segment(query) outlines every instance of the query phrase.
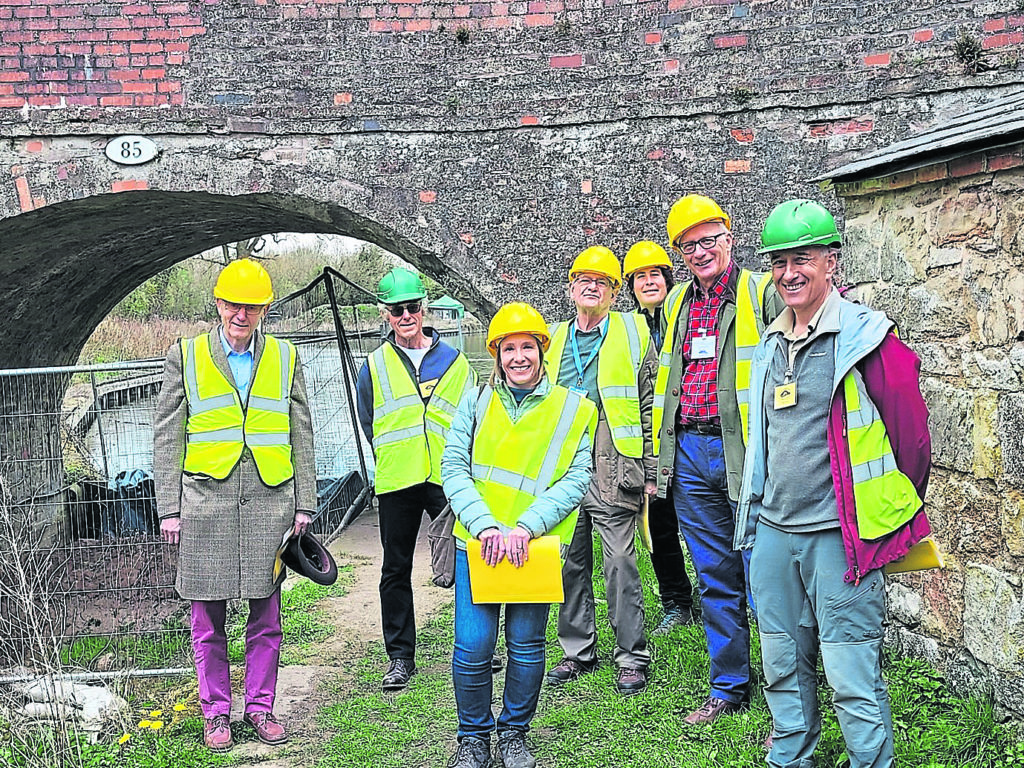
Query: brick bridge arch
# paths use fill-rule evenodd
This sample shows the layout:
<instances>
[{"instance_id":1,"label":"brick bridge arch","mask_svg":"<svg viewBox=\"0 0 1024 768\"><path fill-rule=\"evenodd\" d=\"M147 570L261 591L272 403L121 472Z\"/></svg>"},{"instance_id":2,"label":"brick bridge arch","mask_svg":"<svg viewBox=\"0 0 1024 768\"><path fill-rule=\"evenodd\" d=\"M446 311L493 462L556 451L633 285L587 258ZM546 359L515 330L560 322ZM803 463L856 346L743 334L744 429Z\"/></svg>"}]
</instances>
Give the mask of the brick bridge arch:
<instances>
[{"instance_id":1,"label":"brick bridge arch","mask_svg":"<svg viewBox=\"0 0 1024 768\"><path fill-rule=\"evenodd\" d=\"M283 231L343 235L374 243L399 256L446 285L458 285L465 304L485 317L492 304L433 254L392 229L341 206L294 195L260 193L232 196L206 193L141 190L93 196L51 205L0 221L0 243L4 243L0 269L0 302L6 322L0 341L0 367L32 367L72 364L95 327L123 297L145 280L184 259L217 245L263 234Z\"/></svg>"}]
</instances>

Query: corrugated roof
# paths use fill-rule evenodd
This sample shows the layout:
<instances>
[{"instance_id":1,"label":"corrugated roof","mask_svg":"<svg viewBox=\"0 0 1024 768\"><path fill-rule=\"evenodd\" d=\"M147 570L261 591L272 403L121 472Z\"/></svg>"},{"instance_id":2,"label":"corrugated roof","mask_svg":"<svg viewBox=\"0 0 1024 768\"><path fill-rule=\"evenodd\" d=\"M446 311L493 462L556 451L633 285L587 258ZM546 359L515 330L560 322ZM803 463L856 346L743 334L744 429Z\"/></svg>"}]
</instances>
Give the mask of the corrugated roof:
<instances>
[{"instance_id":1,"label":"corrugated roof","mask_svg":"<svg viewBox=\"0 0 1024 768\"><path fill-rule=\"evenodd\" d=\"M960 115L941 125L814 178L810 181L850 182L869 178L878 178L963 156L977 151L1016 143L1024 139L1024 90L1014 94L991 101L982 107Z\"/></svg>"}]
</instances>

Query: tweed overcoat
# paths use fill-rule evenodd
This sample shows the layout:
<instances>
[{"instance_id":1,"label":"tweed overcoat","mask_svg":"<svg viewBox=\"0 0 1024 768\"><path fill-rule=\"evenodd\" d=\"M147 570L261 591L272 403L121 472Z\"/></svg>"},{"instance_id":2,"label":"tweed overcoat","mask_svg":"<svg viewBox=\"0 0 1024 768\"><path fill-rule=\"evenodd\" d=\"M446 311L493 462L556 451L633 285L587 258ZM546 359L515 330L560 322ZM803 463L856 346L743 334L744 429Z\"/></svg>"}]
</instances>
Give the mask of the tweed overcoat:
<instances>
[{"instance_id":1,"label":"tweed overcoat","mask_svg":"<svg viewBox=\"0 0 1024 768\"><path fill-rule=\"evenodd\" d=\"M163 382L154 417L154 475L159 518L181 516L180 546L176 587L182 598L193 600L258 599L269 597L277 586L272 577L275 554L297 511L313 515L316 508L316 482L312 427L301 364L297 357L290 399L290 428L294 477L281 485L270 489L261 480L249 449L244 449L242 458L225 480L183 472L186 427L188 407L183 378L180 346L177 342L167 351ZM235 383L220 339L219 325L210 332L210 346L214 362L230 383ZM262 332L256 331L252 377L259 364L266 343Z\"/></svg>"}]
</instances>

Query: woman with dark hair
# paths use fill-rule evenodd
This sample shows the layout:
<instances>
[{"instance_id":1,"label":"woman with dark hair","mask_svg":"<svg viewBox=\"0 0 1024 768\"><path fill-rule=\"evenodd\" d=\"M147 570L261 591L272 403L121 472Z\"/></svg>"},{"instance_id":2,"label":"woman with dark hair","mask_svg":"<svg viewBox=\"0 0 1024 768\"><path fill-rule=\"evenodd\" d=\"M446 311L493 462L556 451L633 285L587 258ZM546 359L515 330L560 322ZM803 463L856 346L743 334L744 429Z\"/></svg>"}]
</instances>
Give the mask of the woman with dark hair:
<instances>
[{"instance_id":1,"label":"woman with dark hair","mask_svg":"<svg viewBox=\"0 0 1024 768\"><path fill-rule=\"evenodd\" d=\"M658 626L651 632L651 636L667 635L674 627L693 623L693 588L686 571L676 515L671 498L663 499L655 497L649 500L649 523L653 548L651 559L658 583L664 614ZM675 287L672 262L664 249L652 241L639 241L630 248L624 259L624 273L638 312L646 319L654 342L660 354L670 316L683 291Z\"/></svg>"},{"instance_id":2,"label":"woman with dark hair","mask_svg":"<svg viewBox=\"0 0 1024 768\"><path fill-rule=\"evenodd\" d=\"M592 471L592 432L596 424L596 406L580 394L549 381L542 360L551 338L541 314L527 303L510 303L498 310L489 326L488 347L496 362L488 384L465 394L454 417L441 462L442 485L456 517L455 634L452 667L458 715L458 750L449 763L450 768L486 768L491 765L490 735L497 729L497 748L505 768L532 768L537 765L524 740L536 709L545 668L545 634L550 605L546 603L505 603L505 635L508 654L502 710L496 722L491 710L492 690L491 661L497 637L501 603L475 603L469 572L468 539L480 540L480 558L492 568L506 557L517 570L528 560L531 541L542 535L558 536L564 552L573 536L580 502L590 483Z\"/></svg>"}]
</instances>

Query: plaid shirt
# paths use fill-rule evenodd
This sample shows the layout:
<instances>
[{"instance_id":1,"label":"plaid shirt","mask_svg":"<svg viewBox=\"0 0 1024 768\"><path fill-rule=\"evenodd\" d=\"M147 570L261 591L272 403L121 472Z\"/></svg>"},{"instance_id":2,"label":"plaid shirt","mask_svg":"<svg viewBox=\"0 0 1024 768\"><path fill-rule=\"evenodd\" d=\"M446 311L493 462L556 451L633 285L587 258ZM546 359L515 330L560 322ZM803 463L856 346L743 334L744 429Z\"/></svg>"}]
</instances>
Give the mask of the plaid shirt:
<instances>
[{"instance_id":1,"label":"plaid shirt","mask_svg":"<svg viewBox=\"0 0 1024 768\"><path fill-rule=\"evenodd\" d=\"M728 283L735 267L735 262L730 260L729 265L708 292L704 291L698 280L694 279L694 297L690 307L686 334L683 346L684 367L680 390L679 424L684 425L697 422L715 424L720 424L716 388L718 365L717 354L711 358L695 360L691 358L691 339L696 335L707 335L714 338L717 351L718 319L723 299L727 292Z\"/></svg>"}]
</instances>

